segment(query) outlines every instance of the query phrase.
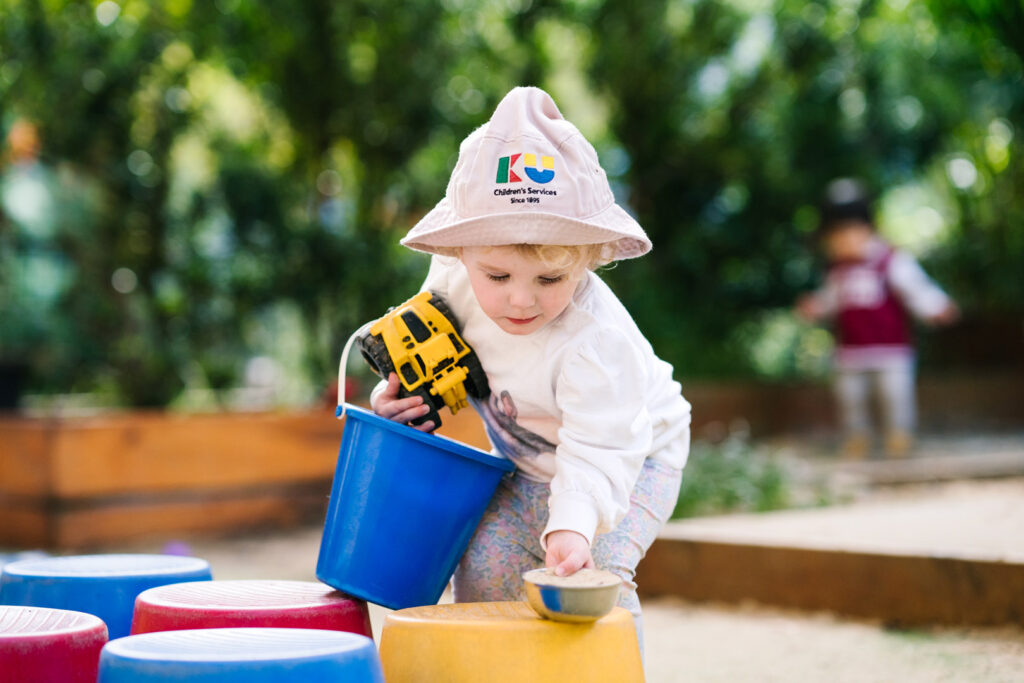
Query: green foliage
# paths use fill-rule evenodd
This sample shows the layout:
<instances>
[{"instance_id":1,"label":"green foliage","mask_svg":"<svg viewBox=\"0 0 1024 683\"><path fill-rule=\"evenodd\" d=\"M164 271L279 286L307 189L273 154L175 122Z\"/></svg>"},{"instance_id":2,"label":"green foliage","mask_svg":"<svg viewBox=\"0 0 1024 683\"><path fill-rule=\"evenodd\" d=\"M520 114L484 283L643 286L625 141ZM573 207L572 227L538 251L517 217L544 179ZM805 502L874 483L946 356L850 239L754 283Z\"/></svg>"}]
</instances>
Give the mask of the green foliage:
<instances>
[{"instance_id":1,"label":"green foliage","mask_svg":"<svg viewBox=\"0 0 1024 683\"><path fill-rule=\"evenodd\" d=\"M951 155L968 153L978 167L985 161L968 147L987 145L987 127L999 119L1024 124L1020 59L988 43L979 54L975 35L961 26L944 26L919 2L802 2L726 3L707 1L637 3L609 0L596 7L590 21L603 36L591 63L591 78L609 102L611 130L629 162L622 190L656 245L653 255L611 273L622 296L659 349L686 375L750 373L748 348L732 342L732 331L762 309L789 305L798 293L814 284L817 271L806 233L816 224L815 204L828 180L841 175L862 175L881 194L926 176L943 189L950 187L944 172ZM996 203L1019 189L1012 170L981 169L982 180L954 196L957 210L944 219L961 227L943 255L936 254L935 270L969 305L984 299L1009 311L1019 311L1024 280L1009 273L1024 261L1016 202ZM954 275L952 264L975 266ZM653 283L672 283L658 293Z\"/></svg>"},{"instance_id":2,"label":"green foliage","mask_svg":"<svg viewBox=\"0 0 1024 683\"><path fill-rule=\"evenodd\" d=\"M237 386L248 358L270 354L308 381L310 399L327 381L343 340L356 326L414 291L427 260L396 245L400 235L442 196L461 139L485 120L502 94L518 83L543 85L596 145L620 200L634 211L655 242L653 254L605 273L657 350L685 376L820 374L826 341L817 331L800 328L783 312L821 273L808 237L822 186L835 175L861 175L885 198L884 233L925 250L926 266L967 308L998 317L1019 315L1024 297L1024 174L1024 97L1019 3L940 0L692 0L374 1L0 0L0 132L22 118L38 124L43 144L40 165L24 169L0 159L4 188L24 172L44 174L51 212L42 224L0 211L0 358L30 362L36 392L108 391L126 405L167 405L183 389Z\"/></svg>"},{"instance_id":3,"label":"green foliage","mask_svg":"<svg viewBox=\"0 0 1024 683\"><path fill-rule=\"evenodd\" d=\"M704 441L694 441L684 474L678 501L672 516L678 518L733 512L760 512L784 508L790 504L790 487L785 470L775 461L740 435L731 435L723 441L715 444Z\"/></svg>"},{"instance_id":4,"label":"green foliage","mask_svg":"<svg viewBox=\"0 0 1024 683\"><path fill-rule=\"evenodd\" d=\"M259 3L242 0L211 3L50 3L4 2L2 106L8 126L19 116L39 123L44 144L43 164L60 165L63 175L98 200L78 213L62 204L67 223L48 245L66 256L69 287L53 312L68 316L68 336L46 335L60 357L58 365L36 369L37 390L96 389L110 373L123 401L136 405L165 405L186 383L220 389L237 383L246 357L267 351L256 346L246 321L274 318L263 314L281 301L292 301L302 313L307 367L314 377L326 377L347 332L416 289L426 262L396 245L411 217L441 195L458 140L516 80L496 59L487 60L488 40L465 28L459 13L438 10L434 3ZM30 316L12 314L4 328L28 346L36 337L11 323ZM110 279L120 268L136 282L128 291L115 291ZM0 234L15 235L25 228L4 216ZM492 8L488 22L501 21Z\"/></svg>"}]
</instances>

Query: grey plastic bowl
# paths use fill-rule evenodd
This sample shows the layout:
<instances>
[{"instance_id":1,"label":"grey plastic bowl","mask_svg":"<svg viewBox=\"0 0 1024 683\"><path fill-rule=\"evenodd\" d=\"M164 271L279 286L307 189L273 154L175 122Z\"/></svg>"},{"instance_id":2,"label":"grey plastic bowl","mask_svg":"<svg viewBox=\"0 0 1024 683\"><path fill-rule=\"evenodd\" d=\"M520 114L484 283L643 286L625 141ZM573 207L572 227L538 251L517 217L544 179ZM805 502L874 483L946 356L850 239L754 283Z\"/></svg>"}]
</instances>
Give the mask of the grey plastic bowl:
<instances>
[{"instance_id":1,"label":"grey plastic bowl","mask_svg":"<svg viewBox=\"0 0 1024 683\"><path fill-rule=\"evenodd\" d=\"M566 622L588 622L596 620L608 614L617 604L622 581L618 576L606 570L584 569L569 577L558 577L550 569L537 569L526 572L523 576L528 603L539 616L552 620Z\"/></svg>"}]
</instances>

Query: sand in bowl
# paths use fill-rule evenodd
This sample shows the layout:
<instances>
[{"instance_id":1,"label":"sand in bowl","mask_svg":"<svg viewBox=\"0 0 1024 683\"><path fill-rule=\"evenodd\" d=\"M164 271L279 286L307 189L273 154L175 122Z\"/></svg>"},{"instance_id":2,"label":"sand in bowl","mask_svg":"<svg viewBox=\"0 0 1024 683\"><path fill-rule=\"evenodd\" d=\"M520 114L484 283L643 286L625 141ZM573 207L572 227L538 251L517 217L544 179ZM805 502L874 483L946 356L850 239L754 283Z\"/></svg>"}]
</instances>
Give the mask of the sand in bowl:
<instances>
[{"instance_id":1,"label":"sand in bowl","mask_svg":"<svg viewBox=\"0 0 1024 683\"><path fill-rule=\"evenodd\" d=\"M570 576L557 576L552 569L536 569L523 574L528 603L540 616L557 621L586 622L595 620L610 612L617 602L622 579L607 570L583 569Z\"/></svg>"},{"instance_id":2,"label":"sand in bowl","mask_svg":"<svg viewBox=\"0 0 1024 683\"><path fill-rule=\"evenodd\" d=\"M622 582L621 578L609 571L589 568L580 569L576 573L566 576L558 576L552 568L547 568L529 571L523 577L540 585L573 588L589 588L618 585Z\"/></svg>"}]
</instances>

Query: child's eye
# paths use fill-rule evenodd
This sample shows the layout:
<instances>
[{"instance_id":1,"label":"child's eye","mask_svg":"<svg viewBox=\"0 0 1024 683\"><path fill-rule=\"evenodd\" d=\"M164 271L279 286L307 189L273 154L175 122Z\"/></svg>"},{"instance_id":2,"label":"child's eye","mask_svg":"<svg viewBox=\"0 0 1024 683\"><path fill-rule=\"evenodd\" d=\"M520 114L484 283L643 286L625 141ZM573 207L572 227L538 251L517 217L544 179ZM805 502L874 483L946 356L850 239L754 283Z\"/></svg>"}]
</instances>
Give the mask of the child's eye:
<instances>
[{"instance_id":1,"label":"child's eye","mask_svg":"<svg viewBox=\"0 0 1024 683\"><path fill-rule=\"evenodd\" d=\"M508 280L509 276L508 274L496 275L498 274L487 273L487 277L492 281L499 282L503 281Z\"/></svg>"},{"instance_id":2,"label":"child's eye","mask_svg":"<svg viewBox=\"0 0 1024 683\"><path fill-rule=\"evenodd\" d=\"M542 285L550 285L555 284L565 279L565 274L559 274L561 275L546 277L542 276L538 278Z\"/></svg>"}]
</instances>

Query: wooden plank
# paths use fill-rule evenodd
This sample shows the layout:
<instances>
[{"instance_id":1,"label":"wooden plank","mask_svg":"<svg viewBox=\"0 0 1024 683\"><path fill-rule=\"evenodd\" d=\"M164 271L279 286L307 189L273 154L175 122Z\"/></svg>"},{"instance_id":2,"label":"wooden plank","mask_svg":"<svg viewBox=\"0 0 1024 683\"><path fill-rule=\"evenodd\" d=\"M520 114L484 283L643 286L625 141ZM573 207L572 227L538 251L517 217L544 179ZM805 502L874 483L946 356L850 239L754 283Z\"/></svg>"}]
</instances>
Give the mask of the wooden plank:
<instances>
[{"instance_id":1,"label":"wooden plank","mask_svg":"<svg viewBox=\"0 0 1024 683\"><path fill-rule=\"evenodd\" d=\"M52 435L52 426L49 422L8 419L0 419L0 494L33 496L44 495L49 491L50 481L50 463L48 446Z\"/></svg>"},{"instance_id":2,"label":"wooden plank","mask_svg":"<svg viewBox=\"0 0 1024 683\"><path fill-rule=\"evenodd\" d=\"M57 420L2 420L0 428L0 543L17 547L79 547L149 535L169 535L194 532L228 532L259 526L281 526L324 514L343 426L328 413L292 414L227 414L182 416L154 413L132 413L108 416ZM489 449L481 420L469 409L446 417L443 432L451 437Z\"/></svg>"},{"instance_id":3,"label":"wooden plank","mask_svg":"<svg viewBox=\"0 0 1024 683\"><path fill-rule=\"evenodd\" d=\"M81 498L142 491L160 492L181 489L216 489L221 487L315 480L334 473L343 426L328 413L289 415L197 415L183 416L137 413L128 415L65 421L52 432L50 491L59 498ZM481 422L472 410L463 410L456 416L447 416L441 432L451 437L489 450L489 445ZM9 460L9 468L28 478L28 448L15 447ZM11 492L25 493L42 490L38 476Z\"/></svg>"},{"instance_id":4,"label":"wooden plank","mask_svg":"<svg viewBox=\"0 0 1024 683\"><path fill-rule=\"evenodd\" d=\"M0 500L0 546L23 549L47 548L53 546L52 527L50 523L50 517L42 505L27 503L17 503L10 501Z\"/></svg>"},{"instance_id":5,"label":"wooden plank","mask_svg":"<svg viewBox=\"0 0 1024 683\"><path fill-rule=\"evenodd\" d=\"M855 617L877 618L896 625L937 624L970 624L974 625L1020 623L1024 620L1024 564L992 560L937 556L906 555L709 541L701 539L658 538L638 568L636 580L643 595L674 595L688 600L733 602L754 601L769 605L811 610L824 610Z\"/></svg>"},{"instance_id":6,"label":"wooden plank","mask_svg":"<svg viewBox=\"0 0 1024 683\"><path fill-rule=\"evenodd\" d=\"M166 537L197 532L231 533L255 528L284 527L324 520L331 480L325 479L316 484L284 485L257 489L190 492L178 492L158 497L114 497L81 503L56 502L52 500L0 500L0 545L21 548L78 548L142 537Z\"/></svg>"},{"instance_id":7,"label":"wooden plank","mask_svg":"<svg viewBox=\"0 0 1024 683\"><path fill-rule=\"evenodd\" d=\"M53 546L63 548L79 548L143 538L172 538L195 533L233 533L245 530L288 527L323 519L327 500L326 495L307 494L301 496L272 494L232 497L227 496L200 500L113 504L69 510L56 516L54 520Z\"/></svg>"},{"instance_id":8,"label":"wooden plank","mask_svg":"<svg viewBox=\"0 0 1024 683\"><path fill-rule=\"evenodd\" d=\"M891 460L873 460L838 462L831 461L826 463L832 472L855 476L859 480L875 486L927 483L973 479L1015 477L1024 476L1024 451L1008 450L969 455L917 456L912 458Z\"/></svg>"},{"instance_id":9,"label":"wooden plank","mask_svg":"<svg viewBox=\"0 0 1024 683\"><path fill-rule=\"evenodd\" d=\"M53 494L62 498L94 497L131 492L157 492L181 489L217 489L222 487L314 480L332 476L335 467L342 428L328 413L308 415L237 415L231 414L178 416L158 414L132 414L65 423L58 431L53 447Z\"/></svg>"}]
</instances>

